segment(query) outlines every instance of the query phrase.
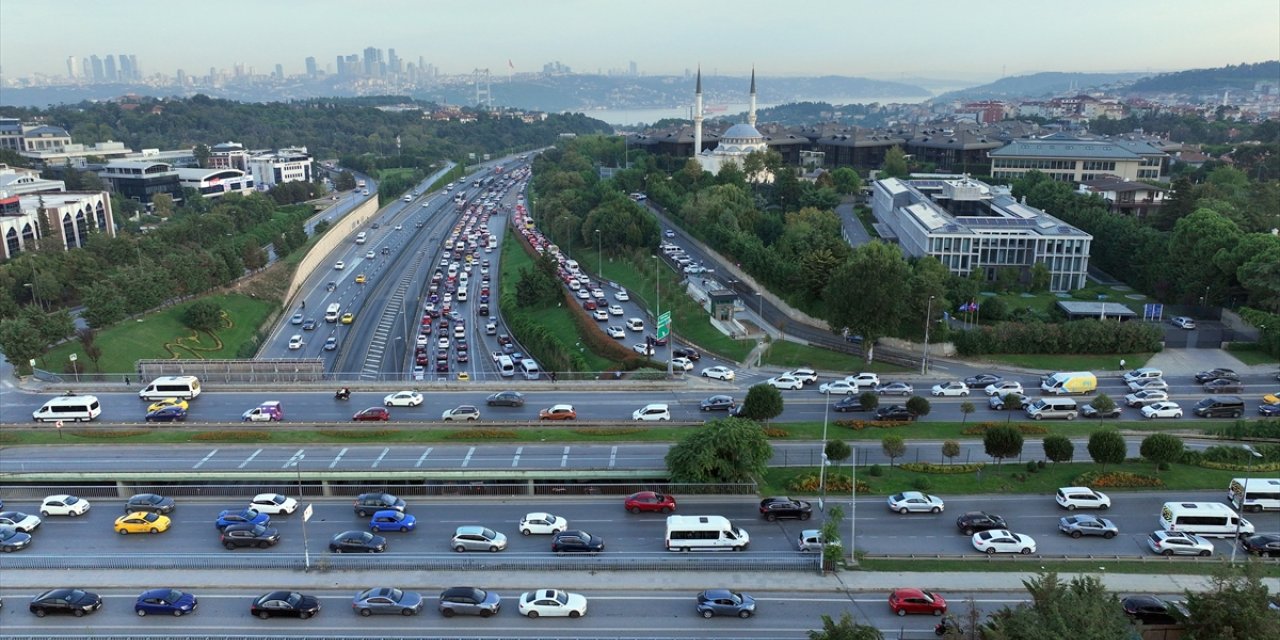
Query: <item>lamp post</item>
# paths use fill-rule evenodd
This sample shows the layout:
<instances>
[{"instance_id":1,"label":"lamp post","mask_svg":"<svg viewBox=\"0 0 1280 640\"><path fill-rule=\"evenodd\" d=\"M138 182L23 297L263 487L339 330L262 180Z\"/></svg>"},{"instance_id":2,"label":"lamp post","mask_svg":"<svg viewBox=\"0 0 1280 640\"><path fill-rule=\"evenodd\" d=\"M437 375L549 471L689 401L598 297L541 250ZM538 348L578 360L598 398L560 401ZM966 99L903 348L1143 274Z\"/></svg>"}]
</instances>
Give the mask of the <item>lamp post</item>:
<instances>
[{"instance_id":1,"label":"lamp post","mask_svg":"<svg viewBox=\"0 0 1280 640\"><path fill-rule=\"evenodd\" d=\"M819 483L820 487L819 509L825 512L825 470L829 463L826 450L827 442L827 432L831 393L825 393L824 404L824 414L822 440L821 459L820 478Z\"/></svg>"},{"instance_id":2,"label":"lamp post","mask_svg":"<svg viewBox=\"0 0 1280 640\"><path fill-rule=\"evenodd\" d=\"M758 301L758 316L760 323L760 327L762 332L767 335L766 324L763 314L763 295L761 291L756 291L755 294ZM761 366L764 349L757 349L757 358L756 367L759 368Z\"/></svg>"},{"instance_id":3,"label":"lamp post","mask_svg":"<svg viewBox=\"0 0 1280 640\"><path fill-rule=\"evenodd\" d=\"M595 229L594 232L597 238L599 265L598 276L604 281L603 266L602 237L600 229Z\"/></svg>"},{"instance_id":4,"label":"lamp post","mask_svg":"<svg viewBox=\"0 0 1280 640\"><path fill-rule=\"evenodd\" d=\"M1237 512L1236 518L1237 524L1232 549L1230 564L1234 564L1237 550L1240 545L1240 535L1242 526L1244 519L1242 514L1245 499L1251 474L1252 465L1255 458L1260 458L1264 456L1250 445L1245 444L1240 446L1251 455L1245 477L1245 481L1240 491L1238 500L1234 500L1235 505Z\"/></svg>"},{"instance_id":5,"label":"lamp post","mask_svg":"<svg viewBox=\"0 0 1280 640\"><path fill-rule=\"evenodd\" d=\"M928 301L925 319L924 334L924 342L921 372L922 376L927 373L928 361L929 332L931 321L931 307L935 296L931 295Z\"/></svg>"},{"instance_id":6,"label":"lamp post","mask_svg":"<svg viewBox=\"0 0 1280 640\"><path fill-rule=\"evenodd\" d=\"M855 558L856 515L856 475L857 453L856 445L852 445L851 468L851 492L850 515L851 522L849 543L848 547L850 552L850 562L852 563Z\"/></svg>"},{"instance_id":7,"label":"lamp post","mask_svg":"<svg viewBox=\"0 0 1280 640\"><path fill-rule=\"evenodd\" d=\"M286 468L293 467L296 472L298 491L299 508L302 508L303 494L300 465L306 455L300 452L294 455L286 464ZM306 525L310 514L310 506L304 508L302 523L302 532L304 547L304 570L309 571L310 564L309 559L309 545L307 537Z\"/></svg>"}]
</instances>

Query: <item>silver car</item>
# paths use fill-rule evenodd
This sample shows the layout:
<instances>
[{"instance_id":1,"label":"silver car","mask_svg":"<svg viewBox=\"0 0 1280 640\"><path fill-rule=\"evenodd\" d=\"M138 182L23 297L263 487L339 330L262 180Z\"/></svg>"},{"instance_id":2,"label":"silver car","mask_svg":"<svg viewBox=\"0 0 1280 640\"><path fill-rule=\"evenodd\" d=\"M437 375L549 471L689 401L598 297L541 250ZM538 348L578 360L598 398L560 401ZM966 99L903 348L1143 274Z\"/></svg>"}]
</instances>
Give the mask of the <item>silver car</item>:
<instances>
[{"instance_id":1,"label":"silver car","mask_svg":"<svg viewBox=\"0 0 1280 640\"><path fill-rule=\"evenodd\" d=\"M446 617L452 617L456 615L477 615L483 617L489 617L499 612L501 607L501 597L496 593L473 587L451 587L442 592L439 599L438 607L442 615Z\"/></svg>"},{"instance_id":2,"label":"silver car","mask_svg":"<svg viewBox=\"0 0 1280 640\"><path fill-rule=\"evenodd\" d=\"M1118 528L1111 520L1090 515L1073 515L1060 518L1059 530L1077 539L1083 536L1100 536L1106 539L1112 538L1118 534Z\"/></svg>"},{"instance_id":3,"label":"silver car","mask_svg":"<svg viewBox=\"0 0 1280 640\"><path fill-rule=\"evenodd\" d=\"M1211 556L1215 548L1212 542L1200 536L1183 532L1169 531L1154 531L1147 539L1147 544L1152 551L1163 556L1182 555L1194 555L1204 557Z\"/></svg>"},{"instance_id":4,"label":"silver car","mask_svg":"<svg viewBox=\"0 0 1280 640\"><path fill-rule=\"evenodd\" d=\"M424 601L420 594L395 588L384 588L367 589L355 595L352 602L353 610L366 617L375 614L398 614L406 616L415 615L421 611L424 605Z\"/></svg>"},{"instance_id":5,"label":"silver car","mask_svg":"<svg viewBox=\"0 0 1280 640\"><path fill-rule=\"evenodd\" d=\"M505 535L483 526L459 526L450 544L453 549L459 553L467 551L483 551L496 552L504 550L507 545L507 539Z\"/></svg>"}]
</instances>

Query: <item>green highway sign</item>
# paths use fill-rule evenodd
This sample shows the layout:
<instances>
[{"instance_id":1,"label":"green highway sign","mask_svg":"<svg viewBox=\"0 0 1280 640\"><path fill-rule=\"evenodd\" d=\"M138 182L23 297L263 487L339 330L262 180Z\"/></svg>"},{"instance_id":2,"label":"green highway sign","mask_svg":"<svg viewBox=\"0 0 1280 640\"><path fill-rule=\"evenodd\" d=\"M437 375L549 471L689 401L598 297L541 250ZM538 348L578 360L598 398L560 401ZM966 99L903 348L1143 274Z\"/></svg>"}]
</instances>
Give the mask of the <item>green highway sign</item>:
<instances>
[{"instance_id":1,"label":"green highway sign","mask_svg":"<svg viewBox=\"0 0 1280 640\"><path fill-rule=\"evenodd\" d=\"M670 333L671 312L664 312L657 318L656 337L658 339L662 339L667 337Z\"/></svg>"}]
</instances>

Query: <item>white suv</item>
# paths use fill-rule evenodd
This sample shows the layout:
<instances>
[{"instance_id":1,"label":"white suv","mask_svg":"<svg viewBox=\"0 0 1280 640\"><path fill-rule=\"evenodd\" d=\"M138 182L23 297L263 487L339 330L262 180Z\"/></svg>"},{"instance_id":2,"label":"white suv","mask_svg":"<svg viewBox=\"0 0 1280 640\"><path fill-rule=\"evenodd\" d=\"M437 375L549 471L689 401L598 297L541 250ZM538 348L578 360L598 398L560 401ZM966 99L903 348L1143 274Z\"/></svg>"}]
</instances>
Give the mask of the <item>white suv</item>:
<instances>
[{"instance_id":1,"label":"white suv","mask_svg":"<svg viewBox=\"0 0 1280 640\"><path fill-rule=\"evenodd\" d=\"M647 405L640 409L633 412L633 420L640 421L671 421L671 416L668 405L664 403L656 403Z\"/></svg>"},{"instance_id":2,"label":"white suv","mask_svg":"<svg viewBox=\"0 0 1280 640\"><path fill-rule=\"evenodd\" d=\"M1057 491L1055 498L1060 507L1070 510L1081 508L1108 509L1111 505L1111 500L1106 494L1095 491L1087 487L1064 487Z\"/></svg>"}]
</instances>

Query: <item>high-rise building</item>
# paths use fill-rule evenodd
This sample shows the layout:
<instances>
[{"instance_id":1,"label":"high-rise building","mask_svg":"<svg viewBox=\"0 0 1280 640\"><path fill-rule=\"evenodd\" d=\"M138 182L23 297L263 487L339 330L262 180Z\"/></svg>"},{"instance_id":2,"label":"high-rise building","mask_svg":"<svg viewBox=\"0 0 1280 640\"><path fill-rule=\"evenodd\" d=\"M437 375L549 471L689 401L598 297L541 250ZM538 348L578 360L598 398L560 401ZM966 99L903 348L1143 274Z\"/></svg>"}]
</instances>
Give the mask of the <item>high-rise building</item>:
<instances>
[{"instance_id":1,"label":"high-rise building","mask_svg":"<svg viewBox=\"0 0 1280 640\"><path fill-rule=\"evenodd\" d=\"M116 63L114 55L109 54L105 57L104 68L104 72L105 80L109 82L114 82L118 80Z\"/></svg>"},{"instance_id":2,"label":"high-rise building","mask_svg":"<svg viewBox=\"0 0 1280 640\"><path fill-rule=\"evenodd\" d=\"M310 56L305 59L306 76L311 77L316 77L318 74L316 57Z\"/></svg>"},{"instance_id":3,"label":"high-rise building","mask_svg":"<svg viewBox=\"0 0 1280 640\"><path fill-rule=\"evenodd\" d=\"M389 48L388 51L387 70L391 73L401 73L401 60L397 55L394 48Z\"/></svg>"},{"instance_id":4,"label":"high-rise building","mask_svg":"<svg viewBox=\"0 0 1280 640\"><path fill-rule=\"evenodd\" d=\"M364 74L367 76L375 76L380 74L382 63L382 51L374 47L367 47L364 51L364 56L363 60L364 68Z\"/></svg>"},{"instance_id":5,"label":"high-rise building","mask_svg":"<svg viewBox=\"0 0 1280 640\"><path fill-rule=\"evenodd\" d=\"M75 79L77 76L77 71L78 61L74 56L70 56L66 59L67 75L69 79Z\"/></svg>"},{"instance_id":6,"label":"high-rise building","mask_svg":"<svg viewBox=\"0 0 1280 640\"><path fill-rule=\"evenodd\" d=\"M142 80L142 74L138 62L136 54L130 54L129 58L134 80Z\"/></svg>"},{"instance_id":7,"label":"high-rise building","mask_svg":"<svg viewBox=\"0 0 1280 640\"><path fill-rule=\"evenodd\" d=\"M92 69L92 80L95 82L100 82L105 80L105 74L103 60L97 55L93 53L90 58Z\"/></svg>"},{"instance_id":8,"label":"high-rise building","mask_svg":"<svg viewBox=\"0 0 1280 640\"><path fill-rule=\"evenodd\" d=\"M274 69L274 74L275 78L279 80L283 80L284 76L283 67L281 63L276 63Z\"/></svg>"},{"instance_id":9,"label":"high-rise building","mask_svg":"<svg viewBox=\"0 0 1280 640\"><path fill-rule=\"evenodd\" d=\"M119 58L120 66L118 78L121 81L129 81L133 80L132 68L128 54L120 54Z\"/></svg>"},{"instance_id":10,"label":"high-rise building","mask_svg":"<svg viewBox=\"0 0 1280 640\"><path fill-rule=\"evenodd\" d=\"M635 61L629 61L629 75L634 77L638 75L637 64Z\"/></svg>"}]
</instances>

